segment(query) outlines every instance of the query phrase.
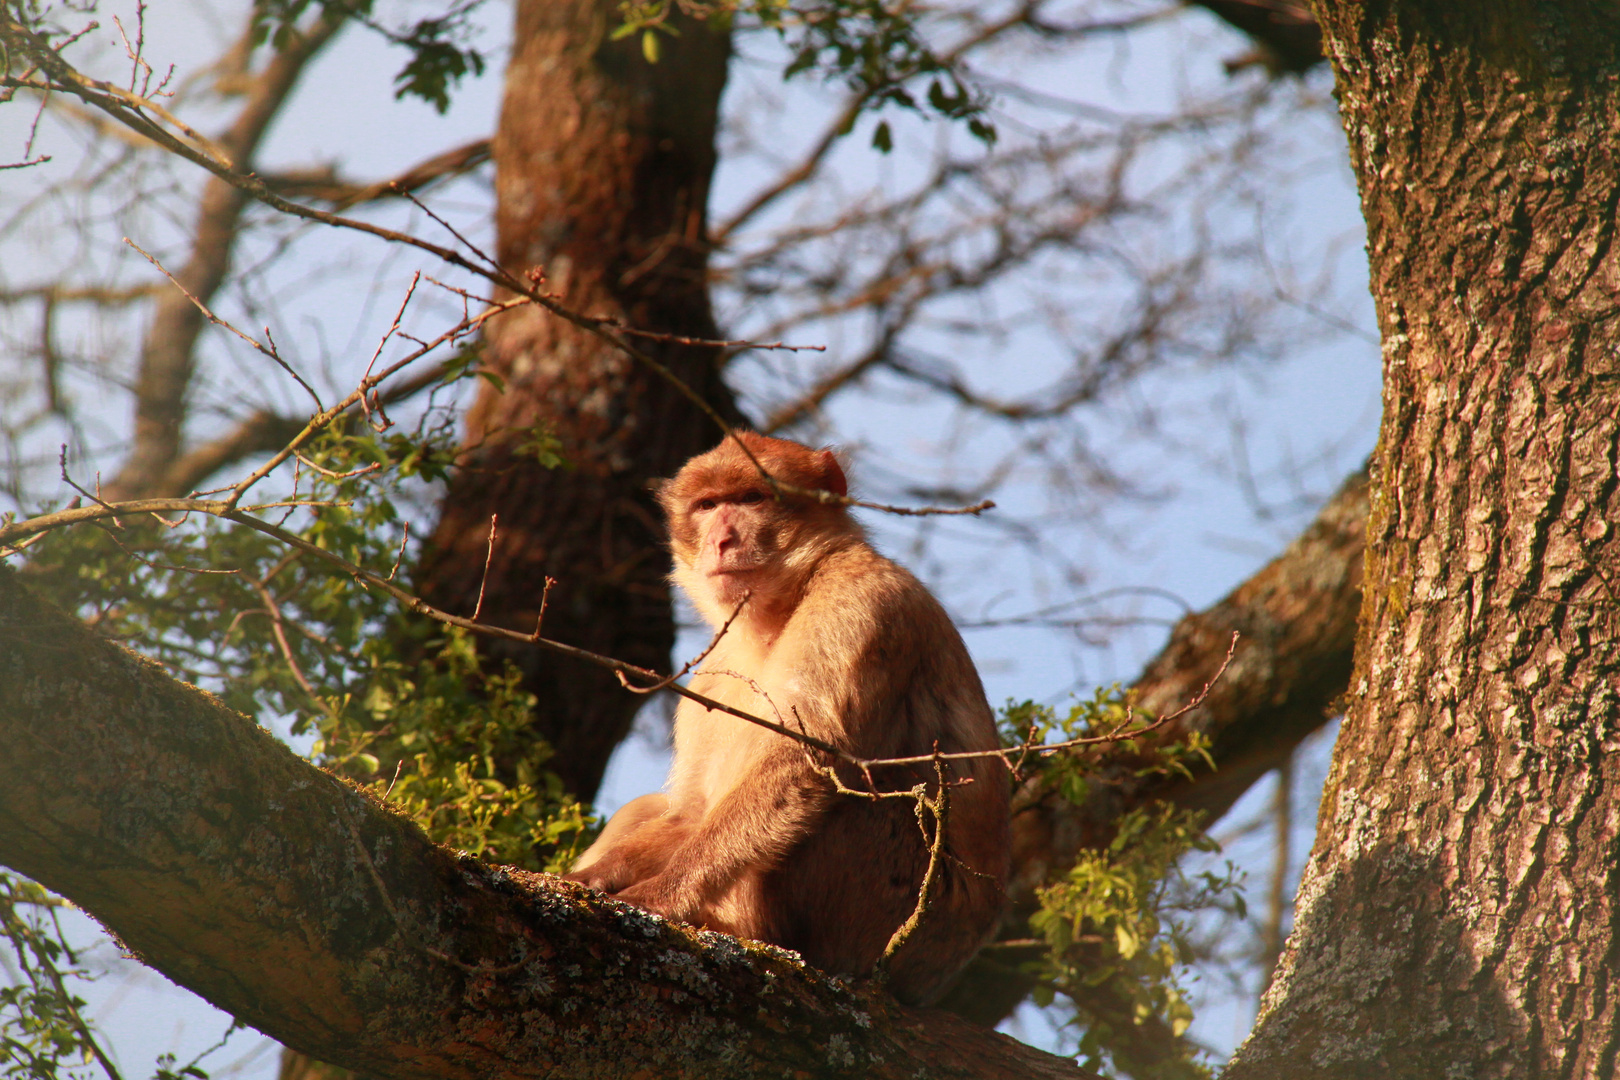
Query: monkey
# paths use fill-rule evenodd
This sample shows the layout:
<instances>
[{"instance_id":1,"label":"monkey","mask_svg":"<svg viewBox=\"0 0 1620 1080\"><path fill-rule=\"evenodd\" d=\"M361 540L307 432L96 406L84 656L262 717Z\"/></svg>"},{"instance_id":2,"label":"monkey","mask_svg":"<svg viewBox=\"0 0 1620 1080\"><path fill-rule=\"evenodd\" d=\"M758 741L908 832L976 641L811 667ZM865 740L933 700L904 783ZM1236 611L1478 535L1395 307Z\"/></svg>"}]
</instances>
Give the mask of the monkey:
<instances>
[{"instance_id":1,"label":"monkey","mask_svg":"<svg viewBox=\"0 0 1620 1080\"><path fill-rule=\"evenodd\" d=\"M774 479L797 488L847 496L847 479L834 453L751 432L739 432L692 459L656 492L668 522L673 581L717 632L731 620L693 676L690 689L868 760L998 749L992 711L964 643L941 605L912 574L876 551L842 500L827 502L773 489L738 444L739 440ZM857 792L868 784L858 770L787 736L684 698L676 706L673 761L664 791L636 799L617 812L567 877L674 920L790 948L824 972L855 976L870 975L896 930L915 910L931 851L913 798L864 798L837 791L826 767ZM931 1002L983 943L1000 914L1009 867L1009 773L991 754L947 762L948 804L945 850L923 919L888 963L888 986L903 1002ZM869 776L878 791L907 791L922 782L937 790L934 764L874 766Z\"/></svg>"}]
</instances>

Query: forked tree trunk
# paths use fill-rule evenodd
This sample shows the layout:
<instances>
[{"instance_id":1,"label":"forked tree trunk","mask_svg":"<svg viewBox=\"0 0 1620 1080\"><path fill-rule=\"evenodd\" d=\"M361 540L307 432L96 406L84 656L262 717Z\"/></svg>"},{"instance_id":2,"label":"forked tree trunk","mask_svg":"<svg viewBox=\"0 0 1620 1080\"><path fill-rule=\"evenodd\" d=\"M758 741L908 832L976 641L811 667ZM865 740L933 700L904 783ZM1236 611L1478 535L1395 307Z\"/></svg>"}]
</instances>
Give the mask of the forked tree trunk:
<instances>
[{"instance_id":1,"label":"forked tree trunk","mask_svg":"<svg viewBox=\"0 0 1620 1080\"><path fill-rule=\"evenodd\" d=\"M531 308L490 321L485 365L504 379L504 389L485 384L467 419L470 459L447 491L420 586L432 603L470 615L483 585L483 619L513 628L534 629L546 576L557 579L546 614L546 635L657 670L667 668L674 632L660 527L646 484L719 439L720 431L655 372L550 315ZM717 336L708 299L705 207L715 158L715 128L729 51L729 38L712 25L676 19L678 36L660 35L660 61L649 65L636 38L609 40L623 16L617 0L523 0L517 6L514 48L496 140L498 260L520 276L538 268L564 304L585 314L614 317L637 329L711 339ZM489 650L516 660L539 699L534 729L558 751L552 765L574 793L589 799L640 703L604 672L530 649ZM717 374L717 350L642 339L638 342L729 417L736 408ZM566 467L544 469L525 448L538 424L559 438ZM499 515L498 536L484 581L491 515Z\"/></svg>"},{"instance_id":2,"label":"forked tree trunk","mask_svg":"<svg viewBox=\"0 0 1620 1080\"><path fill-rule=\"evenodd\" d=\"M1620 1041L1616 971L1620 812L1620 450L1620 264L1613 247L1620 193L1620 10L1609 0L1493 3L1323 0L1318 4L1368 223L1373 290L1384 340L1385 412L1375 468L1358 662L1290 942L1253 1034L1227 1072L1228 1080L1294 1077L1612 1077Z\"/></svg>"},{"instance_id":3,"label":"forked tree trunk","mask_svg":"<svg viewBox=\"0 0 1620 1080\"><path fill-rule=\"evenodd\" d=\"M483 594L482 619L511 628L534 629L547 576L557 579L544 616L547 636L650 668L666 670L675 635L660 524L646 485L719 439L712 421L654 372L601 340L529 307L487 323L485 365L502 383L484 383L466 421L470 456L451 482L418 584L430 603L470 615ZM494 152L497 174L497 259L520 276L535 268L546 275L546 288L574 311L617 319L636 329L710 340L717 336L708 295L706 205L715 158L715 133L730 39L715 27L677 18L678 36L662 36L659 63L648 64L636 39L609 40L622 17L617 0L520 0ZM540 651L481 640L494 660L513 659L537 698L533 730L557 750L549 765L576 795L589 800L641 702L600 670ZM733 399L718 377L717 349L643 340L637 343L730 418L737 418ZM344 1071L287 1051L281 1080L330 1080ZM542 431L558 440L566 466L548 470L528 448ZM490 547L491 516L498 516L495 545Z\"/></svg>"}]
</instances>

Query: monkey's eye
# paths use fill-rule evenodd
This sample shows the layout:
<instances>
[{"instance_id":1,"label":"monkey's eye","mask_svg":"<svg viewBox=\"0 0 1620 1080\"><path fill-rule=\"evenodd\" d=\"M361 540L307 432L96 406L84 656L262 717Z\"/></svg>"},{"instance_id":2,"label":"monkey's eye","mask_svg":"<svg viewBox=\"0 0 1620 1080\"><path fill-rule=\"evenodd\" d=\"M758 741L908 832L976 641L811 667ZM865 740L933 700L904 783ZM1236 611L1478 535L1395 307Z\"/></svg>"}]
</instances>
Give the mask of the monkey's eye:
<instances>
[{"instance_id":1,"label":"monkey's eye","mask_svg":"<svg viewBox=\"0 0 1620 1080\"><path fill-rule=\"evenodd\" d=\"M693 509L700 512L714 510L718 502L712 498L704 498L696 501L693 505Z\"/></svg>"},{"instance_id":2,"label":"monkey's eye","mask_svg":"<svg viewBox=\"0 0 1620 1080\"><path fill-rule=\"evenodd\" d=\"M765 500L766 494L757 490L748 492L739 497L738 502L744 505L750 505L757 504Z\"/></svg>"}]
</instances>

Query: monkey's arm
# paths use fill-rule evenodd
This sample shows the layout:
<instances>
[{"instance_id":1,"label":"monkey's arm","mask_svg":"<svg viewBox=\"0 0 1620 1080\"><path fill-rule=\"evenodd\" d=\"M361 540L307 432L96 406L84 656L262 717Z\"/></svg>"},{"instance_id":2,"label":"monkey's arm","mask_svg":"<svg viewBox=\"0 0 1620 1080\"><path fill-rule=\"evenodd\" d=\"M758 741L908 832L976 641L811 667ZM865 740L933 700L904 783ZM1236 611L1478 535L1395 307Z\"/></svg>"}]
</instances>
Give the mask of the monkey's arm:
<instances>
[{"instance_id":1,"label":"monkey's arm","mask_svg":"<svg viewBox=\"0 0 1620 1080\"><path fill-rule=\"evenodd\" d=\"M747 872L776 866L799 841L814 829L835 794L829 781L814 768L803 747L783 739L783 745L772 750L664 855L663 869L616 894L616 898L681 921L699 921L705 905L717 899ZM672 839L653 835L652 829L643 829L625 843L627 850Z\"/></svg>"}]
</instances>

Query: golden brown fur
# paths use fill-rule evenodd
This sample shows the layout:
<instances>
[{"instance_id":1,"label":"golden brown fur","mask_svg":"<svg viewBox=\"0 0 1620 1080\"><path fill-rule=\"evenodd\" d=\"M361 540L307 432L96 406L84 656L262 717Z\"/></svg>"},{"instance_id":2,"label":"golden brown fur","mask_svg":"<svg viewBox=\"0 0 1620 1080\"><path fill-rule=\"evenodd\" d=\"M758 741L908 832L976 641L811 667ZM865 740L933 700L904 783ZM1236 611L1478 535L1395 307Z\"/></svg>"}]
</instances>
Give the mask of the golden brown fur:
<instances>
[{"instance_id":1,"label":"golden brown fur","mask_svg":"<svg viewBox=\"0 0 1620 1080\"><path fill-rule=\"evenodd\" d=\"M744 454L729 440L688 463L661 491L675 557L674 578L709 622L718 628L748 591L750 601L691 681L694 691L804 731L863 758L882 758L995 748L993 718L966 648L940 605L910 573L874 551L844 508L773 494ZM665 794L645 796L622 808L569 876L671 918L793 948L816 966L835 973L867 974L915 905L928 855L911 799L865 800L838 793L795 740L683 699L676 713L675 756ZM892 988L904 1000L929 1001L979 947L1000 910L1008 867L1008 778L997 759L955 762L952 792L947 859L931 910L891 967ZM741 438L774 478L802 488L845 493L844 475L832 453L746 432ZM898 791L932 778L932 768L886 766L873 771L880 788Z\"/></svg>"}]
</instances>

